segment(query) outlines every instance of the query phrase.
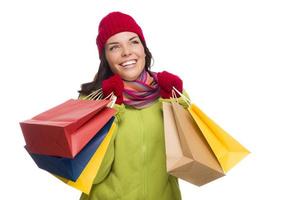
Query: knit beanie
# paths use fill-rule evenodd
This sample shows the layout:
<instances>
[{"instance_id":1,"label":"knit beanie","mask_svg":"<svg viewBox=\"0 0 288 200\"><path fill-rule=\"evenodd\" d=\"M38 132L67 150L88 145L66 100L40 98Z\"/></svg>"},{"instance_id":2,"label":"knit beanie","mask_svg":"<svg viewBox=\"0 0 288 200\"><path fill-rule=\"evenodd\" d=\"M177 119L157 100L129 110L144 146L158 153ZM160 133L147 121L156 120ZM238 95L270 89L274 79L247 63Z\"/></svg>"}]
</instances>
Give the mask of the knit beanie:
<instances>
[{"instance_id":1,"label":"knit beanie","mask_svg":"<svg viewBox=\"0 0 288 200\"><path fill-rule=\"evenodd\" d=\"M123 32L133 32L137 34L141 40L145 43L145 41L143 33L140 27L132 17L126 14L119 12L111 12L103 18L100 22L98 29L98 35L96 39L96 43L98 48L99 56L99 58L101 58L106 41L112 36L118 33Z\"/></svg>"}]
</instances>

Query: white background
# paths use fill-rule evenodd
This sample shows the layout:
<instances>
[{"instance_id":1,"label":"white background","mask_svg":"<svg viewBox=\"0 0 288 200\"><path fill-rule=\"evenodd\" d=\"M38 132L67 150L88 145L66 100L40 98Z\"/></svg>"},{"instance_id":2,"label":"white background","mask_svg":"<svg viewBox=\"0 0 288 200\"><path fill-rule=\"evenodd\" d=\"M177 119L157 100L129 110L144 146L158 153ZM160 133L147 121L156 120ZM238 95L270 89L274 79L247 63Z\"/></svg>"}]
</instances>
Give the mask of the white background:
<instances>
[{"instance_id":1,"label":"white background","mask_svg":"<svg viewBox=\"0 0 288 200\"><path fill-rule=\"evenodd\" d=\"M100 1L52 0L47 1L33 0L7 0L0 3L0 22L1 118L1 165L1 199L37 199L48 200L79 199L80 192L64 184L45 171L38 169L23 147L25 143L18 123L54 106L70 98L76 98L80 84L92 80L99 64L95 40L99 20L110 11L120 10L133 16L143 29L146 41L155 59L153 70L158 71L166 70L179 75L183 79L185 88L189 93L192 100L214 120L251 151L250 155L242 161L224 177L201 187L180 181L183 200L240 199L288 199L287 184L288 174L287 151L288 153L287 129L288 97L287 93L288 77L287 69L288 65L288 11L287 1L273 0L240 0L163 1L157 0L104 0Z\"/></svg>"}]
</instances>

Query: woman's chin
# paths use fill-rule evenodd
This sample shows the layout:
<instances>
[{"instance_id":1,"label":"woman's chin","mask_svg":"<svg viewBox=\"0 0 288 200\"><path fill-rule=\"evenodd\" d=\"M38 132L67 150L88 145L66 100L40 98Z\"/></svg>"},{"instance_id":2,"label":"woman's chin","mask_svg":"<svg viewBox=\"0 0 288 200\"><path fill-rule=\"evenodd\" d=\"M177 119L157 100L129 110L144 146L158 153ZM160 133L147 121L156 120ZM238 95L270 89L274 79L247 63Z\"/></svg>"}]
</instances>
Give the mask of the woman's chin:
<instances>
[{"instance_id":1,"label":"woman's chin","mask_svg":"<svg viewBox=\"0 0 288 200\"><path fill-rule=\"evenodd\" d=\"M139 70L133 71L135 70L128 70L126 71L122 74L120 75L122 79L126 80L127 81L135 81L140 75L142 71L140 72Z\"/></svg>"},{"instance_id":2,"label":"woman's chin","mask_svg":"<svg viewBox=\"0 0 288 200\"><path fill-rule=\"evenodd\" d=\"M126 77L122 77L123 80L128 81L134 81L138 78L136 77L130 77L124 76Z\"/></svg>"},{"instance_id":3,"label":"woman's chin","mask_svg":"<svg viewBox=\"0 0 288 200\"><path fill-rule=\"evenodd\" d=\"M140 76L137 74L133 74L131 75L127 74L120 77L123 77L121 78L127 81L134 81Z\"/></svg>"}]
</instances>

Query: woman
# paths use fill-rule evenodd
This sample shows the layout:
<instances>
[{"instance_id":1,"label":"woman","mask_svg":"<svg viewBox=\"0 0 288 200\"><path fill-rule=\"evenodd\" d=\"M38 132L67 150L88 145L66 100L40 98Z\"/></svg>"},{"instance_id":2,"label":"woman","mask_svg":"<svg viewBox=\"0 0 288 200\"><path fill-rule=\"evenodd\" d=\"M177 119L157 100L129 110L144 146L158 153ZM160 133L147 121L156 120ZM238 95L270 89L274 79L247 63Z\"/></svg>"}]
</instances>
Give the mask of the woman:
<instances>
[{"instance_id":1,"label":"woman","mask_svg":"<svg viewBox=\"0 0 288 200\"><path fill-rule=\"evenodd\" d=\"M114 107L118 110L117 130L113 137L89 195L82 194L81 200L105 200L128 199L134 200L138 199L153 200L180 200L181 196L177 179L166 172L166 163L163 118L161 108L161 99L169 99L172 94L172 88L174 87L182 93L182 80L178 77L167 72L155 73L150 71L150 67L152 56L147 47L143 33L140 27L131 16L120 12L112 12L103 18L99 25L98 35L96 39L99 53L100 63L99 69L93 81L89 83L82 84L80 92L80 98L84 97L97 90L101 89L105 98L112 93L118 97Z\"/></svg>"}]
</instances>

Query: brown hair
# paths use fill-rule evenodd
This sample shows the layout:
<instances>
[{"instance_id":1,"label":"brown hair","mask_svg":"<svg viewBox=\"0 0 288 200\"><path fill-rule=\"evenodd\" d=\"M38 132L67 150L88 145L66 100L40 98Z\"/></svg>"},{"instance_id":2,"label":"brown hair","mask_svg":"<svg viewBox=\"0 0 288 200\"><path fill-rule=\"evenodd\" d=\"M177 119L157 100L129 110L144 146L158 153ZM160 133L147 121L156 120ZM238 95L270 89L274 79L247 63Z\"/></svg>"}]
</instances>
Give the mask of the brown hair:
<instances>
[{"instance_id":1,"label":"brown hair","mask_svg":"<svg viewBox=\"0 0 288 200\"><path fill-rule=\"evenodd\" d=\"M96 90L101 88L102 82L104 80L108 78L113 75L113 72L111 70L105 55L105 49L103 49L103 53L102 53L100 58L100 62L99 66L98 71L94 77L93 81L91 82L81 84L81 90L77 91L81 94L79 95L88 95L92 92ZM142 44L144 48L145 56L146 54L145 61L145 70L149 72L150 72L151 65L152 55L145 43L140 39Z\"/></svg>"}]
</instances>

